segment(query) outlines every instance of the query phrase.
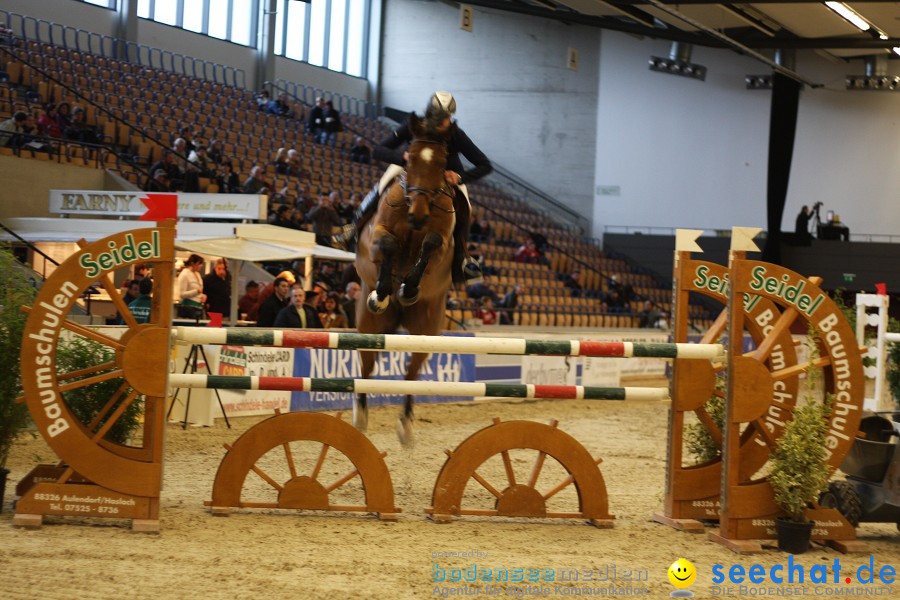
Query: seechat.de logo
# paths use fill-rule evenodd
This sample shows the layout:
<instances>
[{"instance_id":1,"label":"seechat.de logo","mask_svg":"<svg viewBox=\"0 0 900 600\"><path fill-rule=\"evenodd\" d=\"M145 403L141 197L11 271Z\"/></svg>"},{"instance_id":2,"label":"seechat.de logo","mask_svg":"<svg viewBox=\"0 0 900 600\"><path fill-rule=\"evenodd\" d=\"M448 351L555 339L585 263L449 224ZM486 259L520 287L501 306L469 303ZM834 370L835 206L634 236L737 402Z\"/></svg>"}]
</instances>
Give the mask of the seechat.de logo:
<instances>
[{"instance_id":1,"label":"seechat.de logo","mask_svg":"<svg viewBox=\"0 0 900 600\"><path fill-rule=\"evenodd\" d=\"M693 597L694 595L690 590L686 589L692 585L696 580L697 572L693 564L684 558L680 558L672 563L667 571L668 577L672 585L678 588L670 593L670 597Z\"/></svg>"}]
</instances>

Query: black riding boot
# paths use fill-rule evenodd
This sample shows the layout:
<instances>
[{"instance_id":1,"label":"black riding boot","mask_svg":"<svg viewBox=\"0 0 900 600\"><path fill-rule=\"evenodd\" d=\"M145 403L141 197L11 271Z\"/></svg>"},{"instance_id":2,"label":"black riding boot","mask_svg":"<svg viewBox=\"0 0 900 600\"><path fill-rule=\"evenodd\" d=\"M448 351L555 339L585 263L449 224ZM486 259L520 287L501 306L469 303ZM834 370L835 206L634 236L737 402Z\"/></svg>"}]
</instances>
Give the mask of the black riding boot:
<instances>
[{"instance_id":1,"label":"black riding boot","mask_svg":"<svg viewBox=\"0 0 900 600\"><path fill-rule=\"evenodd\" d=\"M365 197L354 214L352 223L345 226L341 232L332 236L332 246L341 249L352 252L355 248L358 231L377 210L379 196L378 191L378 184Z\"/></svg>"}]
</instances>

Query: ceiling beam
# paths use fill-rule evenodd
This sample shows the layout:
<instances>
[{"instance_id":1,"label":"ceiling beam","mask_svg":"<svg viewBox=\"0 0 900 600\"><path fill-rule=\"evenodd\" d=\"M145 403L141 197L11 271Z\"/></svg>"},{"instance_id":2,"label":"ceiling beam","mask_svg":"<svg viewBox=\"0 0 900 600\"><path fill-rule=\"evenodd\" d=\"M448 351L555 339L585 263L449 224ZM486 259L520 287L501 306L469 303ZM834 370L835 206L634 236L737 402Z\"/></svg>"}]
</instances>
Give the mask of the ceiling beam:
<instances>
[{"instance_id":1,"label":"ceiling beam","mask_svg":"<svg viewBox=\"0 0 900 600\"><path fill-rule=\"evenodd\" d=\"M755 4L823 4L823 0L755 0L740 2L724 2L720 0L661 0L662 4L675 6L696 5L704 5L717 4L727 6L736 5L738 6L750 3ZM891 0L852 0L852 4L892 4L896 2ZM636 6L651 4L648 0L617 0L621 4L628 4Z\"/></svg>"}]
</instances>

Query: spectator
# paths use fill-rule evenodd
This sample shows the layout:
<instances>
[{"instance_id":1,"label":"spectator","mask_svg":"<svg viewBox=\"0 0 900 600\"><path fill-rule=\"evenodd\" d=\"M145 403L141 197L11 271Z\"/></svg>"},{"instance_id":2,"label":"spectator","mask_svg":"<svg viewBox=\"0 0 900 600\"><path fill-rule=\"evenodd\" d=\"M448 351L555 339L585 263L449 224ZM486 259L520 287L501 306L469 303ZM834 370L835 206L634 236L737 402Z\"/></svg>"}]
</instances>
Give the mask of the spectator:
<instances>
[{"instance_id":1,"label":"spectator","mask_svg":"<svg viewBox=\"0 0 900 600\"><path fill-rule=\"evenodd\" d=\"M224 185L219 188L226 193L243 193L243 191L239 176L235 171L233 165L229 160L223 163L221 179Z\"/></svg>"},{"instance_id":2,"label":"spectator","mask_svg":"<svg viewBox=\"0 0 900 600\"><path fill-rule=\"evenodd\" d=\"M64 132L67 128L71 126L72 119L71 106L68 102L62 102L57 105L56 118L58 126L60 131Z\"/></svg>"},{"instance_id":3,"label":"spectator","mask_svg":"<svg viewBox=\"0 0 900 600\"><path fill-rule=\"evenodd\" d=\"M170 177L173 187L181 188L187 191L195 191L199 188L197 180L199 171L194 165L189 162L187 158L194 145L188 146L188 141L183 138L177 138L173 144L172 153L172 164L177 172L177 176L173 177L170 172Z\"/></svg>"},{"instance_id":4,"label":"spectator","mask_svg":"<svg viewBox=\"0 0 900 600\"><path fill-rule=\"evenodd\" d=\"M499 299L495 291L490 286L488 277L484 277L483 281L474 283L466 288L466 292L469 299L478 300L486 296L490 297L495 303L499 301Z\"/></svg>"},{"instance_id":5,"label":"spectator","mask_svg":"<svg viewBox=\"0 0 900 600\"><path fill-rule=\"evenodd\" d=\"M123 291L122 300L125 305L128 306L140 296L140 280L136 279L133 279L128 281L126 286L123 287ZM117 312L115 322L118 325L124 324L124 320L121 313Z\"/></svg>"},{"instance_id":6,"label":"spectator","mask_svg":"<svg viewBox=\"0 0 900 600\"><path fill-rule=\"evenodd\" d=\"M48 103L45 107L43 114L37 119L37 125L40 135L58 139L63 137L63 132L59 125L57 118L57 114L56 104L52 103Z\"/></svg>"},{"instance_id":7,"label":"spectator","mask_svg":"<svg viewBox=\"0 0 900 600\"><path fill-rule=\"evenodd\" d=\"M282 147L277 150L273 163L276 174L282 175L286 175L290 174L290 166L287 159L287 149Z\"/></svg>"},{"instance_id":8,"label":"spectator","mask_svg":"<svg viewBox=\"0 0 900 600\"><path fill-rule=\"evenodd\" d=\"M513 261L527 263L538 263L541 256L534 243L530 238L527 238L511 257Z\"/></svg>"},{"instance_id":9,"label":"spectator","mask_svg":"<svg viewBox=\"0 0 900 600\"><path fill-rule=\"evenodd\" d=\"M337 290L340 286L340 276L336 273L335 268L333 263L329 261L323 261L319 267L319 271L314 278L314 283L319 284L324 284L325 289L330 290Z\"/></svg>"},{"instance_id":10,"label":"spectator","mask_svg":"<svg viewBox=\"0 0 900 600\"><path fill-rule=\"evenodd\" d=\"M214 170L214 165L209 158L207 153L207 149L205 145L200 144L196 148L190 152L188 160L197 170L198 177L210 178Z\"/></svg>"},{"instance_id":11,"label":"spectator","mask_svg":"<svg viewBox=\"0 0 900 600\"><path fill-rule=\"evenodd\" d=\"M322 130L324 126L324 100L320 97L316 98L316 103L310 113L306 131L312 135L314 140L317 140L319 134Z\"/></svg>"},{"instance_id":12,"label":"spectator","mask_svg":"<svg viewBox=\"0 0 900 600\"><path fill-rule=\"evenodd\" d=\"M295 149L289 149L287 155L287 161L289 168L289 175L296 177L301 177L303 170L299 152Z\"/></svg>"},{"instance_id":13,"label":"spectator","mask_svg":"<svg viewBox=\"0 0 900 600\"><path fill-rule=\"evenodd\" d=\"M146 323L150 320L151 306L152 281L148 276L137 282L139 290L139 295L127 305L129 310L134 317L137 323Z\"/></svg>"},{"instance_id":14,"label":"spectator","mask_svg":"<svg viewBox=\"0 0 900 600\"><path fill-rule=\"evenodd\" d=\"M502 308L499 314L500 318L500 324L509 325L514 324L514 313L519 303L520 296L524 294L524 285L520 283L516 283L503 297L498 303L498 307Z\"/></svg>"},{"instance_id":15,"label":"spectator","mask_svg":"<svg viewBox=\"0 0 900 600\"><path fill-rule=\"evenodd\" d=\"M649 300L645 300L642 307L642 310L639 314L639 327L644 328L666 328L666 324L664 314L654 308L652 302Z\"/></svg>"},{"instance_id":16,"label":"spectator","mask_svg":"<svg viewBox=\"0 0 900 600\"><path fill-rule=\"evenodd\" d=\"M239 313L242 320L253 321L257 321L259 307L258 303L259 295L259 284L255 281L250 280L245 287L245 294L239 298L238 303Z\"/></svg>"},{"instance_id":17,"label":"spectator","mask_svg":"<svg viewBox=\"0 0 900 600\"><path fill-rule=\"evenodd\" d=\"M203 280L199 273L205 262L203 258L196 254L191 254L185 263L177 279L177 297L180 301L178 313L181 318L198 319L202 318L203 307L206 302L206 296L203 292Z\"/></svg>"},{"instance_id":18,"label":"spectator","mask_svg":"<svg viewBox=\"0 0 900 600\"><path fill-rule=\"evenodd\" d=\"M272 214L273 218L270 220L270 224L282 227L292 228L293 224L290 218L292 209L287 204L283 204L278 206Z\"/></svg>"},{"instance_id":19,"label":"spectator","mask_svg":"<svg viewBox=\"0 0 900 600\"><path fill-rule=\"evenodd\" d=\"M341 194L337 191L334 191L329 194L329 199L333 207L341 219L342 224L349 222L353 217L354 210L350 203L345 201L341 198Z\"/></svg>"},{"instance_id":20,"label":"spectator","mask_svg":"<svg viewBox=\"0 0 900 600\"><path fill-rule=\"evenodd\" d=\"M273 184L268 181L261 166L257 165L252 168L249 178L244 183L242 187L242 192L246 194L267 194L273 190Z\"/></svg>"},{"instance_id":21,"label":"spectator","mask_svg":"<svg viewBox=\"0 0 900 600\"><path fill-rule=\"evenodd\" d=\"M269 105L271 101L269 93L267 90L263 89L255 95L254 100L258 110L267 111Z\"/></svg>"},{"instance_id":22,"label":"spectator","mask_svg":"<svg viewBox=\"0 0 900 600\"><path fill-rule=\"evenodd\" d=\"M266 111L272 114L285 117L292 118L296 115L291 102L286 93L282 92L278 94L278 99L268 104Z\"/></svg>"},{"instance_id":23,"label":"spectator","mask_svg":"<svg viewBox=\"0 0 900 600\"><path fill-rule=\"evenodd\" d=\"M335 210L328 196L322 195L317 206L307 213L307 219L313 226L313 230L316 235L316 243L325 246L331 246L331 238L334 228L341 225L341 221L340 217Z\"/></svg>"},{"instance_id":24,"label":"spectator","mask_svg":"<svg viewBox=\"0 0 900 600\"><path fill-rule=\"evenodd\" d=\"M483 325L493 325L497 323L498 314L496 310L494 310L494 302L492 296L485 296L481 298L480 304L480 308L475 311L476 318L480 319Z\"/></svg>"},{"instance_id":25,"label":"spectator","mask_svg":"<svg viewBox=\"0 0 900 600\"><path fill-rule=\"evenodd\" d=\"M471 219L470 232L470 239L477 242L487 242L491 232L491 226L486 221L477 219L476 215L473 214Z\"/></svg>"},{"instance_id":26,"label":"spectator","mask_svg":"<svg viewBox=\"0 0 900 600\"><path fill-rule=\"evenodd\" d=\"M276 319L284 308L288 306L291 289L291 283L285 278L279 276L274 282L273 287L273 293L262 301L259 307L257 323L259 327L271 327L275 325Z\"/></svg>"},{"instance_id":27,"label":"spectator","mask_svg":"<svg viewBox=\"0 0 900 600\"><path fill-rule=\"evenodd\" d=\"M348 328L348 318L341 307L339 295L335 292L330 292L325 297L323 303L323 310L318 315L323 328L328 329L335 329Z\"/></svg>"},{"instance_id":28,"label":"spectator","mask_svg":"<svg viewBox=\"0 0 900 600\"><path fill-rule=\"evenodd\" d=\"M185 143L183 152L180 151L180 153L187 155L196 149L197 145L194 138L194 134L190 126L183 126L180 130L179 137L173 142L173 146L177 146L178 139L182 139Z\"/></svg>"},{"instance_id":29,"label":"spectator","mask_svg":"<svg viewBox=\"0 0 900 600\"><path fill-rule=\"evenodd\" d=\"M350 161L367 164L371 163L371 151L370 146L366 145L362 137L356 136L354 145L350 150Z\"/></svg>"},{"instance_id":30,"label":"spectator","mask_svg":"<svg viewBox=\"0 0 900 600\"><path fill-rule=\"evenodd\" d=\"M563 277L563 283L565 287L569 288L571 297L576 298L582 297L583 293L583 287L580 282L580 272L576 270Z\"/></svg>"},{"instance_id":31,"label":"spectator","mask_svg":"<svg viewBox=\"0 0 900 600\"><path fill-rule=\"evenodd\" d=\"M300 285L295 285L290 291L290 298L289 302L278 314L274 322L274 327L287 328L297 328L301 329L316 328L322 328L322 324L316 311L315 308L306 303L306 293Z\"/></svg>"},{"instance_id":32,"label":"spectator","mask_svg":"<svg viewBox=\"0 0 900 600\"><path fill-rule=\"evenodd\" d=\"M168 193L174 191L170 184L170 181L167 172L163 169L159 168L152 172L152 177L144 187L144 191L160 193Z\"/></svg>"},{"instance_id":33,"label":"spectator","mask_svg":"<svg viewBox=\"0 0 900 600\"><path fill-rule=\"evenodd\" d=\"M525 226L524 228L528 233L529 237L533 243L536 250L542 255L547 249L548 245L548 241L546 237L534 227Z\"/></svg>"},{"instance_id":34,"label":"spectator","mask_svg":"<svg viewBox=\"0 0 900 600\"><path fill-rule=\"evenodd\" d=\"M31 117L25 111L17 111L12 118L0 123L0 143L4 146L15 148L21 148L26 142L28 138L28 122Z\"/></svg>"},{"instance_id":35,"label":"spectator","mask_svg":"<svg viewBox=\"0 0 900 600\"><path fill-rule=\"evenodd\" d=\"M223 164L224 160L223 143L219 140L212 140L209 145L207 152L207 155L214 165L219 165Z\"/></svg>"},{"instance_id":36,"label":"spectator","mask_svg":"<svg viewBox=\"0 0 900 600\"><path fill-rule=\"evenodd\" d=\"M607 282L607 286L610 291L616 290L623 302L627 303L635 299L635 294L631 284L623 284L618 281L618 275L613 274Z\"/></svg>"},{"instance_id":37,"label":"spectator","mask_svg":"<svg viewBox=\"0 0 900 600\"><path fill-rule=\"evenodd\" d=\"M334 108L331 100L325 102L323 113L323 124L316 141L321 144L326 144L335 146L338 132L342 131L342 127L339 112Z\"/></svg>"},{"instance_id":38,"label":"spectator","mask_svg":"<svg viewBox=\"0 0 900 600\"><path fill-rule=\"evenodd\" d=\"M296 199L294 201L294 206L300 210L305 214L309 212L315 205L314 199L310 196L308 184L300 184L298 187Z\"/></svg>"},{"instance_id":39,"label":"spectator","mask_svg":"<svg viewBox=\"0 0 900 600\"><path fill-rule=\"evenodd\" d=\"M347 328L356 328L356 308L361 289L359 283L351 281L346 286L346 292L345 297L341 302L341 306L347 318Z\"/></svg>"},{"instance_id":40,"label":"spectator","mask_svg":"<svg viewBox=\"0 0 900 600\"><path fill-rule=\"evenodd\" d=\"M145 187L149 187L152 180L156 179L155 174L160 170L164 171L167 177L167 187L174 188L173 183L176 179L180 179L180 172L174 164L174 158L171 152L167 149L163 149L161 159L156 162L150 167L149 171L151 178L147 183Z\"/></svg>"},{"instance_id":41,"label":"spectator","mask_svg":"<svg viewBox=\"0 0 900 600\"><path fill-rule=\"evenodd\" d=\"M614 288L609 291L605 302L608 312L613 313L621 313L628 312L627 304L617 289Z\"/></svg>"},{"instance_id":42,"label":"spectator","mask_svg":"<svg viewBox=\"0 0 900 600\"><path fill-rule=\"evenodd\" d=\"M227 263L225 258L220 258L215 262L214 270L203 278L203 287L204 291L207 296L206 304L208 312L221 313L225 319L230 317L231 286L231 279L227 269Z\"/></svg>"}]
</instances>

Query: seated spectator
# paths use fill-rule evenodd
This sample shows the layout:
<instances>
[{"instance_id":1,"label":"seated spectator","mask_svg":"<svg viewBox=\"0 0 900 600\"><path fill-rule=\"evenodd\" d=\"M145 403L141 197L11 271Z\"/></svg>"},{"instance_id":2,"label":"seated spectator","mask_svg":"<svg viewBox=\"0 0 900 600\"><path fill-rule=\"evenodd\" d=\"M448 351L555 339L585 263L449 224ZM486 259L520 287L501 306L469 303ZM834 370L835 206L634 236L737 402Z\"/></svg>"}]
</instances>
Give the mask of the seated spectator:
<instances>
[{"instance_id":1,"label":"seated spectator","mask_svg":"<svg viewBox=\"0 0 900 600\"><path fill-rule=\"evenodd\" d=\"M283 309L289 305L290 301L291 286L293 283L293 275L291 274L290 279L280 276L276 278L272 285L268 296L264 297L265 289L260 294L257 323L261 327L270 327L274 326L277 319Z\"/></svg>"},{"instance_id":2,"label":"seated spectator","mask_svg":"<svg viewBox=\"0 0 900 600\"><path fill-rule=\"evenodd\" d=\"M475 214L472 213L469 234L470 232L470 239L479 242L486 242L490 235L491 231L491 227L485 220L478 220Z\"/></svg>"},{"instance_id":3,"label":"seated spectator","mask_svg":"<svg viewBox=\"0 0 900 600\"><path fill-rule=\"evenodd\" d=\"M73 110L71 124L63 132L65 138L74 141L91 144L98 144L100 140L96 130L93 126L88 125L86 121L86 113L82 107L77 107Z\"/></svg>"},{"instance_id":4,"label":"seated spectator","mask_svg":"<svg viewBox=\"0 0 900 600\"><path fill-rule=\"evenodd\" d=\"M547 238L533 227L526 226L524 227L527 232L537 251L542 254L548 249L548 242Z\"/></svg>"},{"instance_id":5,"label":"seated spectator","mask_svg":"<svg viewBox=\"0 0 900 600\"><path fill-rule=\"evenodd\" d=\"M252 321L256 321L258 317L259 284L255 281L250 280L245 287L245 294L239 298L238 303L239 314L242 320Z\"/></svg>"},{"instance_id":6,"label":"seated spectator","mask_svg":"<svg viewBox=\"0 0 900 600\"><path fill-rule=\"evenodd\" d=\"M166 193L172 192L174 191L170 184L169 176L165 170L158 167L155 171L152 171L152 178L147 183L144 188L145 192Z\"/></svg>"},{"instance_id":7,"label":"seated spectator","mask_svg":"<svg viewBox=\"0 0 900 600\"><path fill-rule=\"evenodd\" d=\"M654 308L652 302L649 300L645 300L642 307L642 310L639 314L639 327L644 328L667 328L664 313Z\"/></svg>"},{"instance_id":8,"label":"seated spectator","mask_svg":"<svg viewBox=\"0 0 900 600\"><path fill-rule=\"evenodd\" d=\"M183 138L177 138L174 143L172 149L171 164L176 172L175 177L171 175L172 169L170 169L170 177L172 186L178 189L193 192L197 191L199 187L198 176L199 178L199 170L187 160L190 152L188 148L188 142Z\"/></svg>"},{"instance_id":9,"label":"seated spectator","mask_svg":"<svg viewBox=\"0 0 900 600\"><path fill-rule=\"evenodd\" d=\"M322 310L318 315L324 329L333 329L348 328L348 318L341 307L340 302L339 294L335 292L331 292L326 295L322 304Z\"/></svg>"},{"instance_id":10,"label":"seated spectator","mask_svg":"<svg viewBox=\"0 0 900 600\"><path fill-rule=\"evenodd\" d=\"M286 175L290 174L290 166L287 159L287 149L282 147L278 149L274 158L273 163L276 174L282 175Z\"/></svg>"},{"instance_id":11,"label":"seated spectator","mask_svg":"<svg viewBox=\"0 0 900 600\"><path fill-rule=\"evenodd\" d=\"M212 173L214 172L214 165L208 156L206 145L199 144L196 148L190 152L188 161L197 168L199 177L210 178Z\"/></svg>"},{"instance_id":12,"label":"seated spectator","mask_svg":"<svg viewBox=\"0 0 900 600\"><path fill-rule=\"evenodd\" d=\"M494 302L499 302L499 299L496 293L491 287L489 283L489 279L486 275L482 281L469 285L466 289L466 293L469 299L478 300L486 296L491 297Z\"/></svg>"},{"instance_id":13,"label":"seated spectator","mask_svg":"<svg viewBox=\"0 0 900 600\"><path fill-rule=\"evenodd\" d=\"M174 157L168 149L163 149L161 158L150 167L149 171L151 178L145 185L145 189L150 186L151 181L156 178L155 173L160 170L164 171L168 180L166 185L174 189L173 182L180 177L180 172L174 164Z\"/></svg>"},{"instance_id":14,"label":"seated spectator","mask_svg":"<svg viewBox=\"0 0 900 600\"><path fill-rule=\"evenodd\" d=\"M271 100L268 90L263 89L255 95L254 100L258 110L265 111L267 110Z\"/></svg>"},{"instance_id":15,"label":"seated spectator","mask_svg":"<svg viewBox=\"0 0 900 600\"><path fill-rule=\"evenodd\" d=\"M371 150L368 145L366 145L362 137L356 136L354 145L350 150L350 161L366 164L371 163Z\"/></svg>"},{"instance_id":16,"label":"seated spectator","mask_svg":"<svg viewBox=\"0 0 900 600\"><path fill-rule=\"evenodd\" d=\"M300 285L295 285L290 291L290 302L278 314L274 322L274 327L283 328L296 328L300 329L317 328L322 328L322 324L316 311L315 308L306 303L306 293Z\"/></svg>"},{"instance_id":17,"label":"seated spectator","mask_svg":"<svg viewBox=\"0 0 900 600\"><path fill-rule=\"evenodd\" d=\"M322 118L323 123L316 140L319 144L326 144L335 146L338 132L342 131L342 127L339 112L334 108L331 100L326 101L323 109Z\"/></svg>"},{"instance_id":18,"label":"seated spectator","mask_svg":"<svg viewBox=\"0 0 900 600\"><path fill-rule=\"evenodd\" d=\"M293 107L293 104L286 93L282 92L278 94L278 99L268 103L266 108L266 112L280 116L291 118L295 117L296 113Z\"/></svg>"},{"instance_id":19,"label":"seated spectator","mask_svg":"<svg viewBox=\"0 0 900 600\"><path fill-rule=\"evenodd\" d=\"M249 178L244 183L242 187L242 192L246 194L267 194L273 190L273 184L266 178L262 167L257 165L252 168Z\"/></svg>"},{"instance_id":20,"label":"seated spectator","mask_svg":"<svg viewBox=\"0 0 900 600\"><path fill-rule=\"evenodd\" d=\"M45 107L43 114L37 119L37 125L40 135L52 138L63 138L63 132L59 125L56 114L57 110L55 103L48 103Z\"/></svg>"},{"instance_id":21,"label":"seated spectator","mask_svg":"<svg viewBox=\"0 0 900 600\"><path fill-rule=\"evenodd\" d=\"M330 290L336 290L340 288L340 275L336 273L335 267L333 263L329 261L324 261L319 265L319 270L314 276L314 284L324 284L325 289Z\"/></svg>"},{"instance_id":22,"label":"seated spectator","mask_svg":"<svg viewBox=\"0 0 900 600\"><path fill-rule=\"evenodd\" d=\"M480 304L480 308L475 311L476 318L481 320L482 325L493 325L497 323L498 314L496 310L494 310L494 303L491 296L485 296L481 298Z\"/></svg>"},{"instance_id":23,"label":"seated spectator","mask_svg":"<svg viewBox=\"0 0 900 600\"><path fill-rule=\"evenodd\" d=\"M225 161L222 166L220 178L220 191L227 193L243 193L243 191L239 176L235 171L231 161Z\"/></svg>"},{"instance_id":24,"label":"seated spectator","mask_svg":"<svg viewBox=\"0 0 900 600\"><path fill-rule=\"evenodd\" d=\"M325 107L323 98L320 97L316 98L316 103L310 113L307 125L307 131L312 135L314 140L317 140L319 134L322 130L324 126L324 107Z\"/></svg>"},{"instance_id":25,"label":"seated spectator","mask_svg":"<svg viewBox=\"0 0 900 600\"><path fill-rule=\"evenodd\" d=\"M224 161L223 143L219 140L212 140L209 145L207 151L207 155L214 165L221 165Z\"/></svg>"},{"instance_id":26,"label":"seated spectator","mask_svg":"<svg viewBox=\"0 0 900 600\"><path fill-rule=\"evenodd\" d=\"M580 282L580 272L576 270L562 278L565 287L569 288L571 297L576 298L582 297L583 293L583 288Z\"/></svg>"},{"instance_id":27,"label":"seated spectator","mask_svg":"<svg viewBox=\"0 0 900 600\"><path fill-rule=\"evenodd\" d=\"M7 147L20 148L24 145L29 137L28 123L31 118L29 114L23 111L17 111L12 118L0 123L0 144Z\"/></svg>"},{"instance_id":28,"label":"seated spectator","mask_svg":"<svg viewBox=\"0 0 900 600\"><path fill-rule=\"evenodd\" d=\"M56 115L56 119L59 130L63 132L70 126L72 121L71 106L68 102L60 102L57 106Z\"/></svg>"},{"instance_id":29,"label":"seated spectator","mask_svg":"<svg viewBox=\"0 0 900 600\"><path fill-rule=\"evenodd\" d=\"M607 286L610 291L614 289L618 292L623 301L627 303L635 299L635 294L633 288L630 284L623 284L618 281L618 275L613 274L607 282Z\"/></svg>"},{"instance_id":30,"label":"seated spectator","mask_svg":"<svg viewBox=\"0 0 900 600\"><path fill-rule=\"evenodd\" d=\"M192 151L196 149L197 145L192 127L188 126L182 126L178 136L173 143L173 146L177 144L177 139L183 139L185 143L183 154L189 155Z\"/></svg>"},{"instance_id":31,"label":"seated spectator","mask_svg":"<svg viewBox=\"0 0 900 600\"><path fill-rule=\"evenodd\" d=\"M500 324L506 325L510 325L514 324L514 313L519 303L520 296L524 294L524 285L520 283L516 283L503 297L496 305L502 309L499 314L500 320Z\"/></svg>"},{"instance_id":32,"label":"seated spectator","mask_svg":"<svg viewBox=\"0 0 900 600\"><path fill-rule=\"evenodd\" d=\"M518 248L511 258L513 261L527 263L538 263L541 256L535 246L533 241L530 238L525 240L523 244Z\"/></svg>"},{"instance_id":33,"label":"seated spectator","mask_svg":"<svg viewBox=\"0 0 900 600\"><path fill-rule=\"evenodd\" d=\"M278 206L270 214L269 224L281 227L292 227L292 223L290 217L291 209L286 203Z\"/></svg>"},{"instance_id":34,"label":"seated spectator","mask_svg":"<svg viewBox=\"0 0 900 600\"><path fill-rule=\"evenodd\" d=\"M608 312L613 313L620 313L629 312L627 303L620 295L617 289L611 289L607 295L605 302Z\"/></svg>"},{"instance_id":35,"label":"seated spectator","mask_svg":"<svg viewBox=\"0 0 900 600\"><path fill-rule=\"evenodd\" d=\"M139 294L134 300L128 303L127 307L134 317L137 323L146 323L150 320L151 306L152 279L148 277L142 279L138 282Z\"/></svg>"},{"instance_id":36,"label":"seated spectator","mask_svg":"<svg viewBox=\"0 0 900 600\"><path fill-rule=\"evenodd\" d=\"M288 149L287 156L288 174L292 176L299 177L302 175L302 163L299 152L294 149Z\"/></svg>"},{"instance_id":37,"label":"seated spectator","mask_svg":"<svg viewBox=\"0 0 900 600\"><path fill-rule=\"evenodd\" d=\"M221 313L225 319L230 317L231 287L231 279L227 267L227 263L225 258L219 258L215 263L213 271L203 277L203 290L207 297L206 302L207 312Z\"/></svg>"}]
</instances>

